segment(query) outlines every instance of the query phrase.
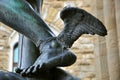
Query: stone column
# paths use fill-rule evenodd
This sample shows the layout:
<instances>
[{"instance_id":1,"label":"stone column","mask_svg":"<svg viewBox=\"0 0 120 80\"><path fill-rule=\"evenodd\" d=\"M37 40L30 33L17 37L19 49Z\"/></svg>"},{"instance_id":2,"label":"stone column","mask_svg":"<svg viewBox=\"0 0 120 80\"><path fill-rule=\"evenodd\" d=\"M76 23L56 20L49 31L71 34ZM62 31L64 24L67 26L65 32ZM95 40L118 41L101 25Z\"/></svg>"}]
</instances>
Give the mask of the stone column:
<instances>
[{"instance_id":1,"label":"stone column","mask_svg":"<svg viewBox=\"0 0 120 80\"><path fill-rule=\"evenodd\" d=\"M105 37L96 36L98 37L97 38L95 42L95 47L96 61L96 80L109 80L108 70L107 57L106 45L106 41ZM97 18L98 18L103 22L104 22L104 18L103 5L103 0L96 0L96 14Z\"/></svg>"},{"instance_id":2,"label":"stone column","mask_svg":"<svg viewBox=\"0 0 120 80\"><path fill-rule=\"evenodd\" d=\"M119 45L119 57L120 55L120 30L119 32L120 28L120 0L115 0L115 8L116 12L115 10L116 14L116 21L117 25L116 23L117 28L117 32ZM120 57L119 58L120 60Z\"/></svg>"},{"instance_id":3,"label":"stone column","mask_svg":"<svg viewBox=\"0 0 120 80\"><path fill-rule=\"evenodd\" d=\"M117 33L116 24L115 11L114 0L103 0L104 2L104 10L105 24L107 28L108 32L108 34L106 38L107 50L107 56L108 62L109 76L110 80L120 80L120 72L119 57L119 52L117 38Z\"/></svg>"}]
</instances>

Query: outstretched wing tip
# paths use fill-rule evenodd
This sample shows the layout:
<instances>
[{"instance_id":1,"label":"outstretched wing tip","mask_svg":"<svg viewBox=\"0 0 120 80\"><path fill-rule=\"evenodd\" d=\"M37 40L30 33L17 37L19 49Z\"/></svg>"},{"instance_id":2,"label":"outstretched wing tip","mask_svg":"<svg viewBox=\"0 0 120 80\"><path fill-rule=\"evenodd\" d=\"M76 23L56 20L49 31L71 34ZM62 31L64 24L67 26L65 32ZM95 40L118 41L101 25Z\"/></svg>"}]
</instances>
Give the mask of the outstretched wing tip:
<instances>
[{"instance_id":1,"label":"outstretched wing tip","mask_svg":"<svg viewBox=\"0 0 120 80\"><path fill-rule=\"evenodd\" d=\"M103 36L103 37L107 35L107 32L104 32L97 35L102 36Z\"/></svg>"},{"instance_id":2,"label":"outstretched wing tip","mask_svg":"<svg viewBox=\"0 0 120 80\"><path fill-rule=\"evenodd\" d=\"M106 36L107 35L107 31L103 32L100 36Z\"/></svg>"},{"instance_id":3,"label":"outstretched wing tip","mask_svg":"<svg viewBox=\"0 0 120 80\"><path fill-rule=\"evenodd\" d=\"M95 26L99 25L98 26L98 30L97 31L99 32L95 32L99 35L102 36L106 36L107 34L107 30L103 23L99 20L97 19L99 23Z\"/></svg>"},{"instance_id":4,"label":"outstretched wing tip","mask_svg":"<svg viewBox=\"0 0 120 80\"><path fill-rule=\"evenodd\" d=\"M102 29L101 29L98 31L93 33L98 35L100 36L104 36L103 37L107 35L107 31L105 27L103 25Z\"/></svg>"},{"instance_id":5,"label":"outstretched wing tip","mask_svg":"<svg viewBox=\"0 0 120 80\"><path fill-rule=\"evenodd\" d=\"M104 26L104 29L102 35L102 36L106 36L108 33L107 34L107 30Z\"/></svg>"}]
</instances>

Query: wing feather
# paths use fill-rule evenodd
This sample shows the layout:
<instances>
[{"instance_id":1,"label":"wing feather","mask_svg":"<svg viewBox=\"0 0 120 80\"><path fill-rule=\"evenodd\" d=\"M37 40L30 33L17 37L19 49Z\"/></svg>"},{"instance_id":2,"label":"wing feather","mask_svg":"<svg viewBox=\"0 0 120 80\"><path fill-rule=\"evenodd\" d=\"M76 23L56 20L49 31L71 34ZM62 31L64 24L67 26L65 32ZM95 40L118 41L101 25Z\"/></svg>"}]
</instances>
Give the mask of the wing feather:
<instances>
[{"instance_id":1,"label":"wing feather","mask_svg":"<svg viewBox=\"0 0 120 80\"><path fill-rule=\"evenodd\" d=\"M65 46L70 47L71 47L74 42L75 41L83 34L93 34L91 35L97 34L101 36L103 36L107 35L107 31L105 27L102 22L92 15L86 11L85 10L74 7L68 7L70 8L65 8L61 11L60 16L61 18L64 22L65 26L63 30L58 36L58 40L60 40L60 42L65 44Z\"/></svg>"}]
</instances>

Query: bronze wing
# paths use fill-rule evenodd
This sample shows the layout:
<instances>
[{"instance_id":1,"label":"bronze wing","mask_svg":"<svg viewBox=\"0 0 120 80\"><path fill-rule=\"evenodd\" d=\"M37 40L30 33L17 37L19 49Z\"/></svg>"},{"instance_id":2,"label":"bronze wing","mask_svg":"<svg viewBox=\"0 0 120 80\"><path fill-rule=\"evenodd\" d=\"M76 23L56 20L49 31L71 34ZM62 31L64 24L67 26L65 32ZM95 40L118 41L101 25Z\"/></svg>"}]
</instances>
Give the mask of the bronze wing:
<instances>
[{"instance_id":1,"label":"bronze wing","mask_svg":"<svg viewBox=\"0 0 120 80\"><path fill-rule=\"evenodd\" d=\"M74 42L75 41L83 34L93 34L91 35L97 34L101 36L103 36L107 35L107 31L105 27L102 22L95 17L89 13L82 9L81 9L74 7L68 7L66 8L65 8L61 11L60 16L61 18L64 22L65 26L63 30L58 36L59 37L57 37L60 42L60 43L64 44L64 46L68 48L68 47L70 48Z\"/></svg>"}]
</instances>

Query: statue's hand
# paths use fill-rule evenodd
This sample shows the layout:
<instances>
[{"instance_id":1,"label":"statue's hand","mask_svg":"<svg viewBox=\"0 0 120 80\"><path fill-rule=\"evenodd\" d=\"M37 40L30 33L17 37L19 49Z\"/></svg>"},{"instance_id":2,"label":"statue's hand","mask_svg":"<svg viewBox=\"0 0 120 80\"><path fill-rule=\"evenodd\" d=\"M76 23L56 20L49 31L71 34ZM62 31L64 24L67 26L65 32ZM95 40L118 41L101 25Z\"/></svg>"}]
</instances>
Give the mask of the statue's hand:
<instances>
[{"instance_id":1,"label":"statue's hand","mask_svg":"<svg viewBox=\"0 0 120 80\"><path fill-rule=\"evenodd\" d=\"M38 58L33 65L28 68L23 70L21 73L22 75L26 75L33 74L37 72L39 72L48 71L48 70L53 68L56 67L60 67L69 66L73 64L76 60L76 56L59 42L56 38L51 38L53 39L50 39L44 42L39 46L39 50L41 51L41 54Z\"/></svg>"}]
</instances>

